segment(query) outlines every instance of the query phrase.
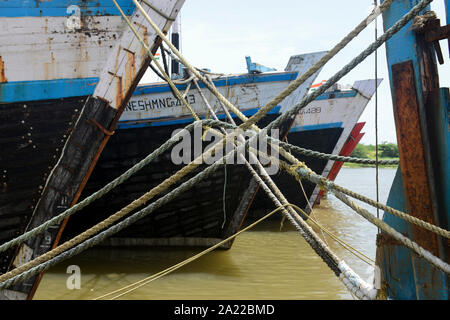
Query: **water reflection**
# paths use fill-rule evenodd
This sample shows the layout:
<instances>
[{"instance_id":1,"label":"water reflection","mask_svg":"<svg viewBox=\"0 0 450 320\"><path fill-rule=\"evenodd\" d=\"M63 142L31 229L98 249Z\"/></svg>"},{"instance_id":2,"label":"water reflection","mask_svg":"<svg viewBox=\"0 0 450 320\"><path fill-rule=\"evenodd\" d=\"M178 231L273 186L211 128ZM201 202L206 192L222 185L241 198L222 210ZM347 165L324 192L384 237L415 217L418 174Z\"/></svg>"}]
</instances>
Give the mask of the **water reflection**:
<instances>
[{"instance_id":1,"label":"water reflection","mask_svg":"<svg viewBox=\"0 0 450 320\"><path fill-rule=\"evenodd\" d=\"M285 224L281 232L279 222L269 221L238 237L231 250L214 251L198 260L123 297L129 299L353 299L334 274L293 228ZM84 253L62 263L46 272L34 299L92 299L145 278L179 262L201 251L176 248L130 249L114 250L93 248ZM377 229L353 212L348 207L330 194L314 211L314 215L321 224L344 240L374 259L376 250L375 241ZM357 169L347 169L343 168L336 182L341 185L375 199L375 170L371 168ZM365 279L371 278L373 269L327 237L326 239L331 248ZM80 266L82 274L81 290L67 290L66 285L67 277L66 268L73 264ZM380 200L385 202L395 173L395 169L380 169Z\"/></svg>"}]
</instances>

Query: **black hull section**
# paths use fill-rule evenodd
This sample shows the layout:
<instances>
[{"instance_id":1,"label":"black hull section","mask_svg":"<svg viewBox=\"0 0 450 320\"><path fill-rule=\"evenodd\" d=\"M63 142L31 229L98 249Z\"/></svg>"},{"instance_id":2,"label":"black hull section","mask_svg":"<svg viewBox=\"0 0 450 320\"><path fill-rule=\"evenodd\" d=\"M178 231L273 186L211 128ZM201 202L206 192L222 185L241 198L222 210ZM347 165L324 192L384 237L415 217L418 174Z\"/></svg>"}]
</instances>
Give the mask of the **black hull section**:
<instances>
[{"instance_id":1,"label":"black hull section","mask_svg":"<svg viewBox=\"0 0 450 320\"><path fill-rule=\"evenodd\" d=\"M67 209L77 201L79 194L89 176L90 170L95 164L98 155L111 133L106 129L114 125L113 119L118 115L117 110L110 108L105 101L94 98L80 97L47 101L7 104L1 106L2 124L5 134L0 142L4 152L1 157L4 176L3 191L0 200L0 223L4 231L2 243L11 239L22 233L40 225ZM5 271L39 256L56 246L65 223L51 226L44 233L29 239L19 246L2 254L1 269ZM27 279L0 293L0 299L24 299L32 297L42 274Z\"/></svg>"},{"instance_id":2,"label":"black hull section","mask_svg":"<svg viewBox=\"0 0 450 320\"><path fill-rule=\"evenodd\" d=\"M13 103L0 105L0 239L0 243L6 242L23 233L29 222L36 204L40 197L49 174L59 158L65 142L71 131L85 101L86 97L77 97L65 99L19 103ZM5 272L11 264L15 248L0 254L0 273Z\"/></svg>"},{"instance_id":3,"label":"black hull section","mask_svg":"<svg viewBox=\"0 0 450 320\"><path fill-rule=\"evenodd\" d=\"M236 212L241 199L251 179L248 169L243 165L227 165L226 169L222 167L188 191L178 196L175 200L152 213L104 242L104 245L148 245L199 246L210 245L226 237L240 225L242 220L236 219ZM170 138L173 131L186 125L180 125L148 127L119 130L111 138L102 154L82 195L82 199L96 191L144 158ZM70 218L63 234L63 240L70 238L121 209L181 169L185 165L174 165L171 159L171 151L168 151L117 188ZM176 186L192 177L204 169L206 165L201 166L184 178ZM263 127L275 119L276 115L270 115L257 124Z\"/></svg>"},{"instance_id":4,"label":"black hull section","mask_svg":"<svg viewBox=\"0 0 450 320\"><path fill-rule=\"evenodd\" d=\"M11 104L0 106L2 136L0 142L3 150L9 150L0 154L0 167L3 172L0 187L0 243L4 243L22 233L29 227L31 216L44 188L47 178L60 156L63 147L73 128L82 106L86 101L86 97L38 102L23 104ZM210 245L228 236L239 228L246 213L249 219L261 216L274 207L265 194L258 192L249 211L250 198L245 192L249 187L252 179L244 165L229 165L221 168L170 203L105 241L103 245L166 245L199 246ZM186 127L179 125L118 130L109 140L81 196L82 199L98 190L124 172L168 140L175 129ZM183 167L172 164L170 150L123 184L71 217L62 235L62 241L69 239L124 207ZM315 150L331 153L343 129L324 129L323 130L289 133L288 142ZM290 201L305 209L306 203L301 190L291 177L282 172L272 177ZM322 173L327 161L313 158L299 157L317 173ZM10 268L15 248L0 255L2 272ZM257 124L262 128L275 119L277 115L270 115ZM315 186L305 181L304 186L309 199ZM178 185L203 170L207 166L203 165L182 180ZM281 138L287 130L287 124L281 129Z\"/></svg>"}]
</instances>

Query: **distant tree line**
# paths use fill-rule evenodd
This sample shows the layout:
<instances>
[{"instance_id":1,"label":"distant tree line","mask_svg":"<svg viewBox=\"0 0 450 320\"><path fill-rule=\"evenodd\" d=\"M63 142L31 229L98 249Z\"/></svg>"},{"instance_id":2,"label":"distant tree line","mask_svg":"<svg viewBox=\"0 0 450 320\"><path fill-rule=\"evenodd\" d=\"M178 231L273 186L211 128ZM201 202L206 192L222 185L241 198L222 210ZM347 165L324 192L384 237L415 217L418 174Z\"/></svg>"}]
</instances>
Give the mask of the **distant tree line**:
<instances>
[{"instance_id":1,"label":"distant tree line","mask_svg":"<svg viewBox=\"0 0 450 320\"><path fill-rule=\"evenodd\" d=\"M371 159L375 158L376 149L375 145L370 145L358 144L350 156L354 157ZM399 158L398 147L395 143L382 142L384 143L378 145L378 151L379 157L384 158Z\"/></svg>"}]
</instances>

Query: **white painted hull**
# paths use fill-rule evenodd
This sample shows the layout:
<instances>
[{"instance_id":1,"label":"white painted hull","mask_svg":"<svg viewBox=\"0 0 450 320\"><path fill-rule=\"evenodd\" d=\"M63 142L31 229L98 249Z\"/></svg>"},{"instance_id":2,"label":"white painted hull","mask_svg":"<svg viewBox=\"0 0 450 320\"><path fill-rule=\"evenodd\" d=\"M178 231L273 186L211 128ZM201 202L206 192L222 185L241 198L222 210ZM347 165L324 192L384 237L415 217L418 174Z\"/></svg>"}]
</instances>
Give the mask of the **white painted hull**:
<instances>
[{"instance_id":1,"label":"white painted hull","mask_svg":"<svg viewBox=\"0 0 450 320\"><path fill-rule=\"evenodd\" d=\"M244 74L215 78L214 83L220 93L243 112L262 107L268 103L294 80L305 72L327 52L318 52L293 56L289 59L285 72L275 72L252 75ZM149 122L185 118L192 118L190 111L183 107L179 101L172 95L166 84L139 85L129 102L119 121L131 123L144 121ZM318 71L300 86L287 98L278 107L284 112L293 106L293 102L301 99L307 92L318 73ZM191 88L186 98L198 115L205 116L207 112L207 108L196 88ZM218 100L211 92L204 88L202 90L210 104L217 113L223 113Z\"/></svg>"},{"instance_id":2,"label":"white painted hull","mask_svg":"<svg viewBox=\"0 0 450 320\"><path fill-rule=\"evenodd\" d=\"M120 120L129 122L145 120L152 121L158 121L162 119L192 118L192 114L169 92L151 94L135 95L129 101L124 111ZM290 81L275 81L277 82L249 83L230 86L223 86L217 87L218 91L233 104L243 112L250 109L258 108L268 103L271 99L288 85ZM196 113L201 116L206 116L207 108L200 95L197 89L190 89L186 99ZM204 88L202 90L211 106L219 115L224 113L216 97Z\"/></svg>"}]
</instances>

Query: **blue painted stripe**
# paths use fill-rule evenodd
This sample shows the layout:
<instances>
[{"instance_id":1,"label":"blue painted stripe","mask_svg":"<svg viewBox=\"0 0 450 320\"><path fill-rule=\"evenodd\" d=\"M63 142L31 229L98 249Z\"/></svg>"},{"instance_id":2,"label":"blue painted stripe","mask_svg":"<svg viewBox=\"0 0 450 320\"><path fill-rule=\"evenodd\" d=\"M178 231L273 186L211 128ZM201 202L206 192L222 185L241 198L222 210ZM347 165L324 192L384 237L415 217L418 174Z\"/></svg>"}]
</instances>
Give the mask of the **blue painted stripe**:
<instances>
[{"instance_id":1,"label":"blue painted stripe","mask_svg":"<svg viewBox=\"0 0 450 320\"><path fill-rule=\"evenodd\" d=\"M52 0L48 1L30 0L0 0L0 17L54 17L69 16L73 14L67 12L67 8L72 5L76 5L80 8L82 16L87 16L120 15L120 13L111 0ZM132 0L116 0L122 9L127 15L131 15L135 10L135 6Z\"/></svg>"},{"instance_id":2,"label":"blue painted stripe","mask_svg":"<svg viewBox=\"0 0 450 320\"><path fill-rule=\"evenodd\" d=\"M98 78L87 78L83 79L66 79L43 81L28 81L20 82L0 83L0 103L4 103L34 101L56 99L67 97L86 96L93 93L98 82Z\"/></svg>"},{"instance_id":3,"label":"blue painted stripe","mask_svg":"<svg viewBox=\"0 0 450 320\"><path fill-rule=\"evenodd\" d=\"M0 103L20 102L55 99L68 97L89 95L94 92L96 83L98 82L98 78L86 78L84 79L64 79L40 81L30 81L16 82L0 83ZM272 74L266 75L262 74L256 75L242 75L230 77L227 79L219 80L214 82L217 87L229 85L282 81L290 81L296 78L297 73L285 73L281 74ZM153 85L145 85L139 86L132 95L139 95L166 92L170 92L170 88L167 84ZM186 84L177 86L179 90L185 90ZM200 87L204 88L204 84L199 83Z\"/></svg>"},{"instance_id":4,"label":"blue painted stripe","mask_svg":"<svg viewBox=\"0 0 450 320\"><path fill-rule=\"evenodd\" d=\"M355 97L357 93L357 90L351 90L347 91L340 91L328 92L324 93L316 98L315 100L324 100L331 99L344 98Z\"/></svg>"},{"instance_id":5,"label":"blue painted stripe","mask_svg":"<svg viewBox=\"0 0 450 320\"><path fill-rule=\"evenodd\" d=\"M219 87L224 86L254 83L274 82L281 81L291 81L296 79L298 72L286 72L288 73L276 74L244 74L236 76L232 76L227 78L222 78L218 80L214 81L215 86ZM134 95L150 94L155 93L169 92L171 90L167 84L155 85L151 85L139 85L133 94ZM178 90L186 90L187 84L182 85L177 85ZM205 88L205 85L199 81L199 85L201 88Z\"/></svg>"},{"instance_id":6,"label":"blue painted stripe","mask_svg":"<svg viewBox=\"0 0 450 320\"><path fill-rule=\"evenodd\" d=\"M343 123L341 122L332 122L334 123L329 123L313 125L309 125L292 127L290 130L290 132L298 132L303 131L318 130L334 128L341 128Z\"/></svg>"},{"instance_id":7,"label":"blue painted stripe","mask_svg":"<svg viewBox=\"0 0 450 320\"><path fill-rule=\"evenodd\" d=\"M445 0L446 12L446 20L447 24L450 24L450 2L449 0Z\"/></svg>"},{"instance_id":8,"label":"blue painted stripe","mask_svg":"<svg viewBox=\"0 0 450 320\"><path fill-rule=\"evenodd\" d=\"M119 121L117 125L117 129L132 129L145 127L166 126L177 125L191 123L195 120L192 118L178 119L174 120L160 121L154 121L158 118L151 118L153 119L139 120L142 121L148 121L146 122L141 122L137 123L128 121L124 122ZM242 112L246 117L250 117L256 113L260 108L252 108ZM280 112L281 106L277 106L271 110L268 114L277 114ZM218 114L217 117L221 120L226 118L226 114ZM233 118L238 118L234 113L230 113ZM205 119L205 117L200 117L201 119Z\"/></svg>"}]
</instances>

